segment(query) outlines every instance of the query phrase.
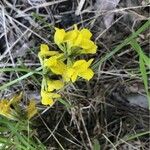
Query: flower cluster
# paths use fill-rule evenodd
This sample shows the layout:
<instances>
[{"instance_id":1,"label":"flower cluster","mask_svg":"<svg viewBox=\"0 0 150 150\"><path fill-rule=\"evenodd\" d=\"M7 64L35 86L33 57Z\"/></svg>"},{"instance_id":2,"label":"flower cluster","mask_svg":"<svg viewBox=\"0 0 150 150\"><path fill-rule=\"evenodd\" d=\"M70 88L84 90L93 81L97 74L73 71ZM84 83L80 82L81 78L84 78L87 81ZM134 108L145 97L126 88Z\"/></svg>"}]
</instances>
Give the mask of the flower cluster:
<instances>
[{"instance_id":1,"label":"flower cluster","mask_svg":"<svg viewBox=\"0 0 150 150\"><path fill-rule=\"evenodd\" d=\"M9 119L16 120L23 117L21 111L22 113L21 106L18 104L21 102L22 96L23 95L22 92L19 94L17 94L13 96L10 100L6 99L4 99L0 100L0 115L2 115L8 118ZM37 112L36 104L34 100L31 100L28 106L26 106L26 108L24 112L24 117L28 119L31 119Z\"/></svg>"},{"instance_id":2,"label":"flower cluster","mask_svg":"<svg viewBox=\"0 0 150 150\"><path fill-rule=\"evenodd\" d=\"M55 103L56 99L61 97L59 93L58 95L58 90L62 89L66 83L70 82L74 82L80 77L89 81L93 76L94 74L93 70L90 68L91 62L92 64L93 59L91 59L87 61L83 59L77 60L78 56L82 55L83 54L92 54L96 53L97 46L95 44L91 39L92 33L87 29L78 30L76 25L74 25L74 29L69 31L65 31L64 29L55 28L54 41L58 47L61 51L62 52L60 52L53 50L49 50L49 46L45 44L41 44L40 49L40 51L38 55L42 66L43 68L43 79L41 89L42 104L51 106Z\"/></svg>"}]
</instances>

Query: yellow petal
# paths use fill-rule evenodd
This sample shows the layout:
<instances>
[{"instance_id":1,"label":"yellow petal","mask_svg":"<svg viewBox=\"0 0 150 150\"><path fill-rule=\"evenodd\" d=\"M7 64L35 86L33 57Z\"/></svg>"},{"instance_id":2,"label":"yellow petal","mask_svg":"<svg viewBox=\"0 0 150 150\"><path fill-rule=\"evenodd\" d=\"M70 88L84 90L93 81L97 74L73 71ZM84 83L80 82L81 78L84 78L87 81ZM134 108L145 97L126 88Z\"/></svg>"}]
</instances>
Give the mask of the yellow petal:
<instances>
[{"instance_id":1,"label":"yellow petal","mask_svg":"<svg viewBox=\"0 0 150 150\"><path fill-rule=\"evenodd\" d=\"M73 67L80 67L81 68L83 66L80 66L86 63L86 61L84 60L79 60L75 62L74 61Z\"/></svg>"},{"instance_id":2,"label":"yellow petal","mask_svg":"<svg viewBox=\"0 0 150 150\"><path fill-rule=\"evenodd\" d=\"M59 61L57 56L53 56L51 57L50 58L45 60L44 62L44 66L50 69L51 69L52 72L56 74L61 75L66 71L66 66L60 59Z\"/></svg>"},{"instance_id":3,"label":"yellow petal","mask_svg":"<svg viewBox=\"0 0 150 150\"><path fill-rule=\"evenodd\" d=\"M92 35L92 33L87 29L83 29L80 31L80 35L81 33L85 39L90 39Z\"/></svg>"},{"instance_id":4,"label":"yellow petal","mask_svg":"<svg viewBox=\"0 0 150 150\"><path fill-rule=\"evenodd\" d=\"M76 61L73 65L73 67L76 71L77 72L81 72L85 71L88 67L88 63L84 60L80 60Z\"/></svg>"},{"instance_id":5,"label":"yellow petal","mask_svg":"<svg viewBox=\"0 0 150 150\"><path fill-rule=\"evenodd\" d=\"M51 71L55 74L59 75L63 75L63 74L65 70L64 69L60 69L57 67L51 67Z\"/></svg>"},{"instance_id":6,"label":"yellow petal","mask_svg":"<svg viewBox=\"0 0 150 150\"><path fill-rule=\"evenodd\" d=\"M75 29L71 31L66 32L66 37L65 35L64 41L66 42L69 49L74 46L76 46L74 44L77 39L78 36L80 32L75 26Z\"/></svg>"},{"instance_id":7,"label":"yellow petal","mask_svg":"<svg viewBox=\"0 0 150 150\"><path fill-rule=\"evenodd\" d=\"M74 73L71 78L72 82L75 82L77 80L78 74L76 73Z\"/></svg>"},{"instance_id":8,"label":"yellow petal","mask_svg":"<svg viewBox=\"0 0 150 150\"><path fill-rule=\"evenodd\" d=\"M42 90L41 92L41 96L42 100L41 98L41 103L44 105L53 105L54 103L53 99L50 97L48 92Z\"/></svg>"},{"instance_id":9,"label":"yellow petal","mask_svg":"<svg viewBox=\"0 0 150 150\"><path fill-rule=\"evenodd\" d=\"M66 66L66 69L64 73L63 72L62 76L64 82L69 82L72 75L72 74Z\"/></svg>"},{"instance_id":10,"label":"yellow petal","mask_svg":"<svg viewBox=\"0 0 150 150\"><path fill-rule=\"evenodd\" d=\"M1 100L0 101L0 115L2 115L10 119L15 119L13 115L13 111L10 106L9 101L5 99Z\"/></svg>"},{"instance_id":11,"label":"yellow petal","mask_svg":"<svg viewBox=\"0 0 150 150\"><path fill-rule=\"evenodd\" d=\"M89 59L91 60L87 61L83 59L84 60L80 60L76 61L73 65L73 69L74 68L78 67L76 68L82 68L82 70L84 70L88 68L91 64L94 59Z\"/></svg>"},{"instance_id":12,"label":"yellow petal","mask_svg":"<svg viewBox=\"0 0 150 150\"><path fill-rule=\"evenodd\" d=\"M90 39L92 35L90 31L87 29L82 29L78 34L78 36L74 42L74 46L82 47L82 46L86 47L84 46L89 47L89 42L92 42Z\"/></svg>"},{"instance_id":13,"label":"yellow petal","mask_svg":"<svg viewBox=\"0 0 150 150\"><path fill-rule=\"evenodd\" d=\"M50 57L49 59L45 59L44 62L44 67L49 67L58 65L57 64L57 57L55 56Z\"/></svg>"},{"instance_id":14,"label":"yellow petal","mask_svg":"<svg viewBox=\"0 0 150 150\"><path fill-rule=\"evenodd\" d=\"M39 51L38 56L42 58L45 57L52 56L58 54L58 52L56 51L49 51L45 52L40 52Z\"/></svg>"},{"instance_id":15,"label":"yellow petal","mask_svg":"<svg viewBox=\"0 0 150 150\"><path fill-rule=\"evenodd\" d=\"M58 55L52 56L49 58L44 60L44 66L46 67L55 66L59 60L59 58L63 57L63 54L61 53L56 54Z\"/></svg>"},{"instance_id":16,"label":"yellow petal","mask_svg":"<svg viewBox=\"0 0 150 150\"><path fill-rule=\"evenodd\" d=\"M68 69L67 72L68 77L71 78L72 82L75 82L76 81L78 76L79 76L87 80L89 80L93 77L94 73L89 67L91 64L93 60L93 59L88 60L90 61L80 60L76 61L73 65L73 66Z\"/></svg>"},{"instance_id":17,"label":"yellow petal","mask_svg":"<svg viewBox=\"0 0 150 150\"><path fill-rule=\"evenodd\" d=\"M67 72L66 74L70 77L73 75L75 70L73 68L69 68L68 67Z\"/></svg>"},{"instance_id":18,"label":"yellow petal","mask_svg":"<svg viewBox=\"0 0 150 150\"><path fill-rule=\"evenodd\" d=\"M58 80L49 80L47 81L48 89L49 92L54 90L58 90L62 88L63 88L64 84L62 81Z\"/></svg>"},{"instance_id":19,"label":"yellow petal","mask_svg":"<svg viewBox=\"0 0 150 150\"><path fill-rule=\"evenodd\" d=\"M93 77L94 73L91 69L88 68L85 72L82 72L78 75L81 77L89 81L92 77Z\"/></svg>"},{"instance_id":20,"label":"yellow petal","mask_svg":"<svg viewBox=\"0 0 150 150\"><path fill-rule=\"evenodd\" d=\"M94 59L90 59L87 63L88 67L90 66Z\"/></svg>"},{"instance_id":21,"label":"yellow petal","mask_svg":"<svg viewBox=\"0 0 150 150\"><path fill-rule=\"evenodd\" d=\"M48 105L52 106L55 102L54 99L56 98L60 98L61 96L59 94L55 93L48 92L43 90L41 90L41 96L42 98L41 103L44 105Z\"/></svg>"},{"instance_id":22,"label":"yellow petal","mask_svg":"<svg viewBox=\"0 0 150 150\"><path fill-rule=\"evenodd\" d=\"M70 81L70 78L72 82L75 82L77 79L78 74L76 70L73 68L68 68L66 74L67 78L66 76L67 80L66 79L67 82Z\"/></svg>"},{"instance_id":23,"label":"yellow petal","mask_svg":"<svg viewBox=\"0 0 150 150\"><path fill-rule=\"evenodd\" d=\"M37 109L36 105L35 100L30 100L29 106L28 104L26 111L27 111L27 118L30 119L36 114L37 114Z\"/></svg>"},{"instance_id":24,"label":"yellow petal","mask_svg":"<svg viewBox=\"0 0 150 150\"><path fill-rule=\"evenodd\" d=\"M63 75L64 74L66 70L66 65L62 62L60 61L59 60L55 66L51 66L50 68L52 72L58 75Z\"/></svg>"},{"instance_id":25,"label":"yellow petal","mask_svg":"<svg viewBox=\"0 0 150 150\"><path fill-rule=\"evenodd\" d=\"M79 32L76 30L72 30L74 31L69 31L67 32L65 37L64 40L65 41L75 40L77 37Z\"/></svg>"},{"instance_id":26,"label":"yellow petal","mask_svg":"<svg viewBox=\"0 0 150 150\"><path fill-rule=\"evenodd\" d=\"M83 40L83 35L79 34L78 36L74 41L74 46L80 47Z\"/></svg>"},{"instance_id":27,"label":"yellow petal","mask_svg":"<svg viewBox=\"0 0 150 150\"><path fill-rule=\"evenodd\" d=\"M95 54L97 49L97 47L92 41L92 43L88 45L88 43L86 47L86 44L84 47L83 45L80 47L84 48L81 50L81 54ZM85 44L85 43L84 42L84 44Z\"/></svg>"},{"instance_id":28,"label":"yellow petal","mask_svg":"<svg viewBox=\"0 0 150 150\"><path fill-rule=\"evenodd\" d=\"M41 44L40 49L40 53L39 51L38 56L44 58L42 57L52 56L58 54L58 52L56 51L50 51L48 45L45 44Z\"/></svg>"},{"instance_id":29,"label":"yellow petal","mask_svg":"<svg viewBox=\"0 0 150 150\"><path fill-rule=\"evenodd\" d=\"M66 34L65 30L63 29L55 28L56 31L54 35L54 42L58 45L64 42L64 38Z\"/></svg>"},{"instance_id":30,"label":"yellow petal","mask_svg":"<svg viewBox=\"0 0 150 150\"><path fill-rule=\"evenodd\" d=\"M51 106L55 103L53 99L45 96L43 97L42 98L41 103L44 105L50 105Z\"/></svg>"},{"instance_id":31,"label":"yellow petal","mask_svg":"<svg viewBox=\"0 0 150 150\"><path fill-rule=\"evenodd\" d=\"M47 44L41 44L40 47L40 51L45 52L49 51L49 48Z\"/></svg>"},{"instance_id":32,"label":"yellow petal","mask_svg":"<svg viewBox=\"0 0 150 150\"><path fill-rule=\"evenodd\" d=\"M89 49L93 47L95 45L93 41L85 39L83 41L82 39L81 48L85 49Z\"/></svg>"}]
</instances>

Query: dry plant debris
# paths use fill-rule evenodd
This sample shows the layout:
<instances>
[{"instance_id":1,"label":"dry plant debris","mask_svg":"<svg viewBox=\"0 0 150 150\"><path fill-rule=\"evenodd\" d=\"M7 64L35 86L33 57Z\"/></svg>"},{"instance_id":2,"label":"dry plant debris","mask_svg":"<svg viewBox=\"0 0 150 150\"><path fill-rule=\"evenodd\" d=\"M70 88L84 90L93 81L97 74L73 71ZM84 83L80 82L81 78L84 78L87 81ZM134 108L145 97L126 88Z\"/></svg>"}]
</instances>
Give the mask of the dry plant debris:
<instances>
[{"instance_id":1,"label":"dry plant debris","mask_svg":"<svg viewBox=\"0 0 150 150\"><path fill-rule=\"evenodd\" d=\"M23 91L23 97L19 105L24 111L30 99L34 98L38 111L38 115L36 115L35 103L30 103L28 111L33 110L27 115L31 120L27 119L30 123L20 123L22 128L13 128L17 126L16 121L12 119L8 125L6 122L6 118L0 117L0 137L4 138L0 146L9 146L15 150L15 143L9 141L5 142L6 135L14 138L18 136L21 139L23 132L27 138L24 147L28 143L29 149L39 149L36 145L41 145L40 149L64 149L67 150L72 149L99 150L97 149L108 150L114 149L119 150L133 149L140 150L148 150L150 141L149 136L149 114L148 105L146 101L148 92L150 88L149 83L149 43L149 16L149 10L150 2L146 0L115 0L111 1L107 0L71 0L18 0L1 0L0 3L0 99L7 99L7 100L18 92ZM84 28L88 29L93 35L91 39L97 46L97 50L88 55L76 56L77 60L90 60L91 68L95 74L89 77L90 81L86 81L81 78L74 83L67 84L63 84L63 89L61 92L61 99L49 107L42 105L40 94L42 78L41 71L41 65L38 56L40 49L40 45L44 43L43 47L56 51L58 48L55 43L59 43L63 35L58 35L59 40L56 40L54 36L55 31L59 31L64 28L67 33L75 23L80 31ZM130 97L136 98L139 94L144 102L143 106L138 103L132 103ZM70 74L70 80L75 81L77 76L82 74L74 72ZM2 133L2 129L6 127L2 125L12 126L6 132ZM53 80L61 79L61 75L57 73L57 77L52 75ZM30 145L28 138L33 136L33 143ZM8 105L10 110L15 110L14 106ZM50 87L56 89L62 86L61 82L57 87ZM4 101L0 100L0 107ZM143 76L146 78L143 85ZM29 124L31 128L26 131ZM139 67L145 68L140 71ZM73 70L76 65L74 63ZM89 61L84 61L85 64ZM20 133L15 132L15 129Z\"/></svg>"}]
</instances>

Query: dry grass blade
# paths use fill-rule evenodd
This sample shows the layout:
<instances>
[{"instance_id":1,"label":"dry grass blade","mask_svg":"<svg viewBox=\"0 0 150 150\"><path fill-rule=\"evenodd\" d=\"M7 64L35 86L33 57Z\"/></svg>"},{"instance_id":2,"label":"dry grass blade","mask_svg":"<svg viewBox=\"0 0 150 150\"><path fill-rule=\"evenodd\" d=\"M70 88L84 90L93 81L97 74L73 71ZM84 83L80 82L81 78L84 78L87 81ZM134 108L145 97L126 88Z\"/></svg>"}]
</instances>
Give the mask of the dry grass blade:
<instances>
[{"instance_id":1,"label":"dry grass blade","mask_svg":"<svg viewBox=\"0 0 150 150\"><path fill-rule=\"evenodd\" d=\"M66 1L68 0L57 0L59 1L47 2L43 3L39 5L30 7L24 10L23 13L25 13L30 10L37 8L40 8L49 6L61 3Z\"/></svg>"},{"instance_id":2,"label":"dry grass blade","mask_svg":"<svg viewBox=\"0 0 150 150\"><path fill-rule=\"evenodd\" d=\"M149 29L150 25L149 14L150 3L145 0L111 0L72 0L74 1L66 0L18 0L1 0L0 3L0 100L11 97L13 93L23 91L24 95L19 106L21 106L21 112L25 109L26 105L30 99L35 98L39 112L39 115L28 122L23 119L24 113L21 116L20 122L7 120L0 116L0 142L4 148L0 145L0 149L27 149L53 150L54 149L74 150L78 149L93 150L113 150L140 149L145 150L149 149L149 119L150 121L148 106L145 102L147 99L145 89L149 91L149 56ZM97 45L97 54L85 55L75 57L70 55L74 61L82 59L88 60L94 58L92 69L94 70L94 76L90 81L86 81L81 78L76 82L65 85L61 90L57 91L62 97L50 107L41 105L41 97L40 95L42 78L48 74L41 66L38 56L40 44L47 44L52 51L59 51L59 47L54 42L55 26L66 31L72 30L75 23L79 29L88 28L92 34L91 40ZM61 76L53 75L47 76L55 80L61 79Z\"/></svg>"}]
</instances>

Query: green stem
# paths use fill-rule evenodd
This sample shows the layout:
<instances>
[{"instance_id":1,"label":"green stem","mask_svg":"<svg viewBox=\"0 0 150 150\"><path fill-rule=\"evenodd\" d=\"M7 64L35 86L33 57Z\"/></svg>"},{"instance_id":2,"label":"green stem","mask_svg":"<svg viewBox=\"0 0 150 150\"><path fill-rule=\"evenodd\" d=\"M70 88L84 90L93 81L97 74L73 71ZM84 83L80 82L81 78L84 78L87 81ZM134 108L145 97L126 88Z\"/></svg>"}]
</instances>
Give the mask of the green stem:
<instances>
[{"instance_id":1,"label":"green stem","mask_svg":"<svg viewBox=\"0 0 150 150\"><path fill-rule=\"evenodd\" d=\"M35 71L29 70L31 69L18 68L0 68L0 72L10 72L14 71L21 72L25 72L29 73L30 72L34 72L34 74L38 74L42 75L42 72Z\"/></svg>"},{"instance_id":2,"label":"green stem","mask_svg":"<svg viewBox=\"0 0 150 150\"><path fill-rule=\"evenodd\" d=\"M5 85L0 86L0 90L3 90L7 88L7 87L12 85L20 81L29 77L34 74L36 73L34 72L37 72L41 70L43 68L41 67L40 67L35 70L37 71L32 71L22 76L21 77L14 80L10 82L3 84Z\"/></svg>"}]
</instances>

